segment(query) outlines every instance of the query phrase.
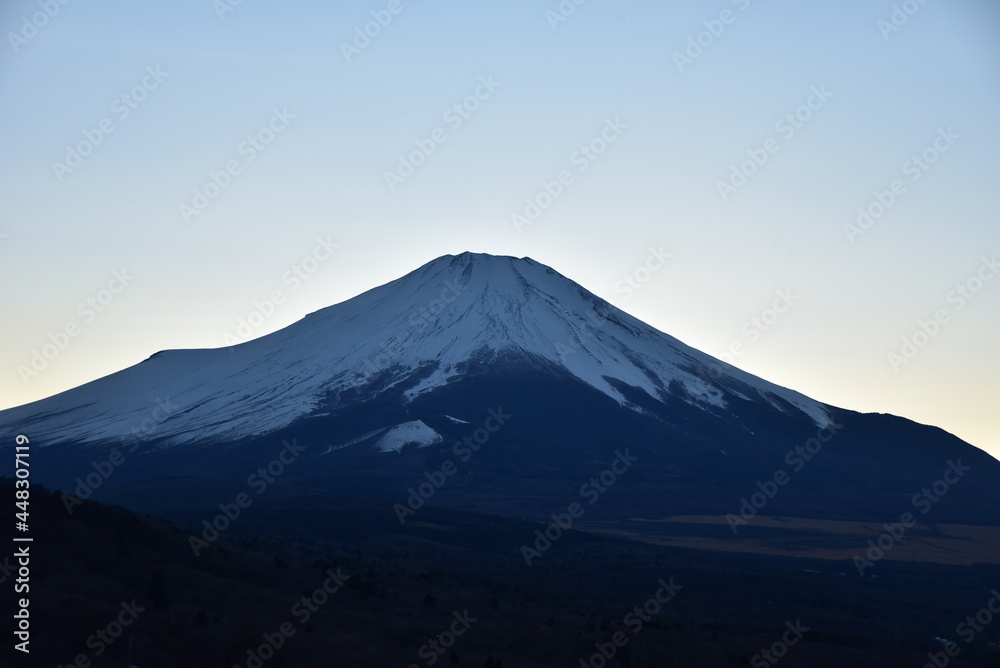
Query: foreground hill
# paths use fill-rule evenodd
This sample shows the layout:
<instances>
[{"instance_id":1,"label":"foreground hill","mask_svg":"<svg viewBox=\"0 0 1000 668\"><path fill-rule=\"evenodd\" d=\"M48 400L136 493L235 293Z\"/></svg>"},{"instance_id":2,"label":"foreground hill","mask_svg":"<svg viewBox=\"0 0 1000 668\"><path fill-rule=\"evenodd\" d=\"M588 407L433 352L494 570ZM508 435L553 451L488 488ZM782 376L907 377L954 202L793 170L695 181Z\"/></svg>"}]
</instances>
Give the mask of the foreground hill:
<instances>
[{"instance_id":1,"label":"foreground hill","mask_svg":"<svg viewBox=\"0 0 1000 668\"><path fill-rule=\"evenodd\" d=\"M292 632L261 665L319 667L375 665L542 666L579 665L617 637L627 639L608 666L762 666L761 650L771 648L792 627L809 628L789 647L781 665L793 667L915 666L942 649L933 636L954 634L955 625L987 604L998 571L985 567L905 566L886 570L877 582L846 576L825 563L726 556L631 543L571 532L528 568L516 549L539 525L432 508L417 526L403 528L385 519L381 509L350 499L316 496L290 510L285 499L256 507L196 558L189 542L199 518L167 524L87 501L67 515L60 496L35 487L32 599L35 627L30 662L16 665L70 665L81 653L96 666L123 666L130 655L140 668L240 666L285 624ZM1000 666L1000 654L991 653L992 630L965 646L952 667ZM138 611L119 637L106 644L98 633L111 631L125 609ZM438 654L431 641L468 624L445 653ZM635 607L648 605L654 612L639 626ZM12 481L1 481L0 495L13 495ZM650 605L659 593L665 604Z\"/></svg>"}]
</instances>

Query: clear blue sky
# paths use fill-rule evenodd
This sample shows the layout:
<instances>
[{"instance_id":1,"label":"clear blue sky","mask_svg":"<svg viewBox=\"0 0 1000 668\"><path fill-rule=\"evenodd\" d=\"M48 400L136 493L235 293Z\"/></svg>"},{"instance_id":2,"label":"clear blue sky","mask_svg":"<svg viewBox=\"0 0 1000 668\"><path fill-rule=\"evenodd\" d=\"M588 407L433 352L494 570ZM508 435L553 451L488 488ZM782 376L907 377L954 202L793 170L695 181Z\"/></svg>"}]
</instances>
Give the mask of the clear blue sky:
<instances>
[{"instance_id":1,"label":"clear blue sky","mask_svg":"<svg viewBox=\"0 0 1000 668\"><path fill-rule=\"evenodd\" d=\"M997 200L1000 146L1000 6L990 0L910 3L893 18L893 2L809 3L753 0L671 3L589 0L558 22L559 2L371 1L225 4L208 0L156 3L70 1L67 5L11 0L0 7L0 105L3 199L0 250L5 299L0 406L9 407L56 393L140 361L159 349L221 346L270 294L280 290L281 302L249 332L256 337L394 278L439 255L469 250L534 257L642 319L708 353L721 355L735 345L737 366L832 404L865 411L890 412L938 425L1000 456L1000 354L1000 279L983 259L1000 252ZM512 215L530 213L526 198L547 206L530 224L514 225ZM671 254L664 267L646 274L650 246ZM771 314L777 291L791 289L791 305ZM918 334L911 360L901 340L921 331L920 320L934 336ZM414 174L398 168L421 144ZM859 207L877 213L883 211L856 229ZM637 290L618 283L638 271Z\"/></svg>"}]
</instances>

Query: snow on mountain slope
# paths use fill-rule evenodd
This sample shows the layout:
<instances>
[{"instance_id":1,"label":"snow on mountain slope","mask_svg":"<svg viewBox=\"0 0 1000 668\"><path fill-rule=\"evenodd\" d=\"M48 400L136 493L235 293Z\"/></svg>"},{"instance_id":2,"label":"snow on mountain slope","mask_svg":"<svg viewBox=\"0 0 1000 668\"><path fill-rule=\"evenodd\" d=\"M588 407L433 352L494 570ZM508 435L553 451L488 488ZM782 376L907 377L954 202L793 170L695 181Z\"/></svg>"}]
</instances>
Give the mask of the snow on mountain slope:
<instances>
[{"instance_id":1,"label":"snow on mountain slope","mask_svg":"<svg viewBox=\"0 0 1000 668\"><path fill-rule=\"evenodd\" d=\"M441 442L444 438L420 420L399 424L392 428L377 441L376 447L381 451L385 452L401 450L403 446L412 443L416 444L421 447Z\"/></svg>"},{"instance_id":2,"label":"snow on mountain slope","mask_svg":"<svg viewBox=\"0 0 1000 668\"><path fill-rule=\"evenodd\" d=\"M719 362L621 311L558 273L532 259L465 253L443 256L394 281L312 314L282 330L231 348L164 351L135 366L55 396L0 413L0 425L33 432L36 443L85 442L119 438L136 430L173 444L267 434L319 409L325 399L377 379L397 385L428 365L434 365L430 374L404 394L408 400L455 380L469 361L490 361L507 354L552 364L636 411L609 379L635 387L660 401L679 383L688 401L706 408L725 408L729 394L803 412L821 426L830 422L823 404ZM711 366L722 370L721 377L706 373Z\"/></svg>"}]
</instances>

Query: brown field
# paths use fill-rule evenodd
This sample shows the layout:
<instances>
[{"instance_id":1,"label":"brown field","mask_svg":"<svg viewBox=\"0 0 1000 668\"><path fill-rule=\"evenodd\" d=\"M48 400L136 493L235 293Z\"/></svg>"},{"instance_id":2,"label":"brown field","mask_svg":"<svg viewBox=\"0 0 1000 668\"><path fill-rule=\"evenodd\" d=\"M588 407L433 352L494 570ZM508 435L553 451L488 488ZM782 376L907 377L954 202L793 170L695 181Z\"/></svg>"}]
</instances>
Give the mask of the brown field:
<instances>
[{"instance_id":1,"label":"brown field","mask_svg":"<svg viewBox=\"0 0 1000 668\"><path fill-rule=\"evenodd\" d=\"M634 517L625 522L589 522L579 524L581 530L654 544L735 553L745 553L845 561L845 566L853 567L852 560L855 555L863 556L868 547L867 541L877 537L886 531L879 523L789 517L771 517L759 516L750 520L748 526L739 528L742 535L732 535L724 516L717 515L705 516L685 515L657 519ZM1000 527L953 524L920 524L906 530L905 534L882 558L886 560L956 565L1000 564ZM746 537L752 528L775 529L766 537Z\"/></svg>"}]
</instances>

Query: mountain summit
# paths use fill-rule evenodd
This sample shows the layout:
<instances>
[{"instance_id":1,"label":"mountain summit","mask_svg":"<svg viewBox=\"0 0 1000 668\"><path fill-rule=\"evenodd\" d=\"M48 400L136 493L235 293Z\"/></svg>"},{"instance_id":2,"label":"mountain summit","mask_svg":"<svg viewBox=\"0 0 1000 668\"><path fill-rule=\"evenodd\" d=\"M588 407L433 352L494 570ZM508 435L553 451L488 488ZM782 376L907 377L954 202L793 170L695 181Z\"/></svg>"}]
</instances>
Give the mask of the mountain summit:
<instances>
[{"instance_id":1,"label":"mountain summit","mask_svg":"<svg viewBox=\"0 0 1000 668\"><path fill-rule=\"evenodd\" d=\"M155 434L162 444L229 441L271 433L315 412L342 409L346 401L395 390L405 404L478 370L524 366L567 376L598 391L633 411L646 412L650 401L661 405L676 397L709 413L726 414L734 400L753 401L789 414L802 414L821 427L830 424L829 409L822 404L722 363L641 322L552 269L531 259L468 253L441 256L402 277L339 304L322 309L281 330L232 348L163 351L135 366L56 396L0 413L0 422L32 430L42 443L88 443L119 438L147 422L158 401L162 406Z\"/></svg>"}]
</instances>

